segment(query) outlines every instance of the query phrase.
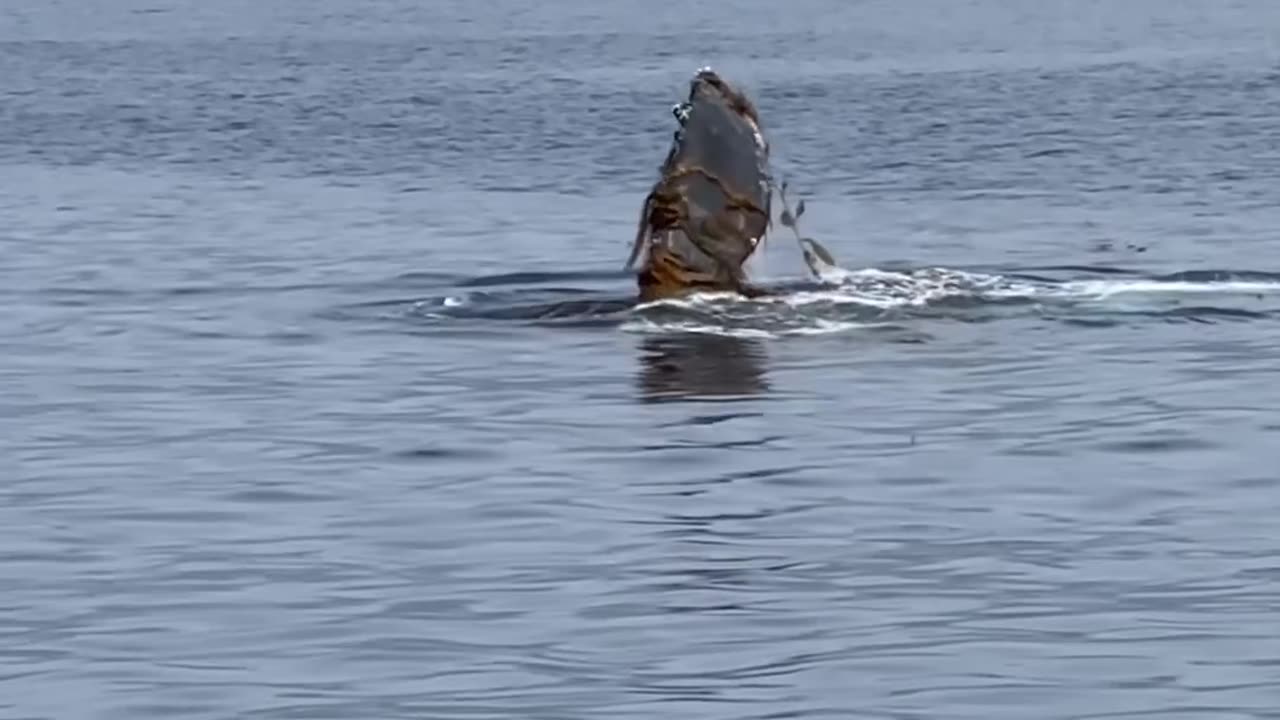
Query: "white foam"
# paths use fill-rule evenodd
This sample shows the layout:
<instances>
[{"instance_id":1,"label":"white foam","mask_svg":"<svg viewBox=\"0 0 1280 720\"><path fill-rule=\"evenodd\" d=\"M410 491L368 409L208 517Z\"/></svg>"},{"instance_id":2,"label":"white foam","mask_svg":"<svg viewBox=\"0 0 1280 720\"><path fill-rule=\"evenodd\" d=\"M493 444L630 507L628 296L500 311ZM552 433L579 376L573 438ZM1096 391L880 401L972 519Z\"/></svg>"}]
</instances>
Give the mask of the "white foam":
<instances>
[{"instance_id":1,"label":"white foam","mask_svg":"<svg viewBox=\"0 0 1280 720\"><path fill-rule=\"evenodd\" d=\"M687 309L694 309L717 304L734 303L749 303L754 301L732 292L695 292L679 297L664 298L638 304L634 307L632 311L640 311L652 308L669 307Z\"/></svg>"},{"instance_id":2,"label":"white foam","mask_svg":"<svg viewBox=\"0 0 1280 720\"><path fill-rule=\"evenodd\" d=\"M885 315L898 308L922 307L952 298L968 298L978 302L1023 299L1031 302L1094 303L1145 297L1157 302L1170 295L1280 295L1280 282L1227 280L1198 282L1137 279L1111 279L1058 282L1013 280L1002 276L935 268L901 272L870 268L853 271L838 269L839 282L823 282L819 288L749 299L732 293L703 293L652 302L636 307L623 329L629 332L694 332L749 338L774 338L799 335L823 335L884 326ZM649 311L657 307L674 310L677 317L654 318Z\"/></svg>"},{"instance_id":3,"label":"white foam","mask_svg":"<svg viewBox=\"0 0 1280 720\"><path fill-rule=\"evenodd\" d=\"M727 325L720 325L689 320L669 321L657 321L647 318L634 318L622 324L620 328L624 332L640 334L665 334L682 333L724 336L748 339L775 339L787 336L806 336L825 335L886 326L889 323L875 323L833 320L814 318L806 325L768 329L757 327L738 327Z\"/></svg>"},{"instance_id":4,"label":"white foam","mask_svg":"<svg viewBox=\"0 0 1280 720\"><path fill-rule=\"evenodd\" d=\"M1235 280L1211 281L1191 281L1136 279L1114 279L1035 283L1007 279L1000 275L987 275L933 268L908 274L872 269L856 271L842 271L841 282L829 284L835 289L854 292L853 296L872 301L878 298L889 298L887 305L905 304L920 305L950 295L960 294L997 299L1022 298L1059 298L1104 299L1121 295L1239 295L1280 294L1280 282Z\"/></svg>"},{"instance_id":5,"label":"white foam","mask_svg":"<svg viewBox=\"0 0 1280 720\"><path fill-rule=\"evenodd\" d=\"M702 334L747 338L769 338L773 336L770 332L759 328L736 328L692 321L677 321L663 322L641 317L629 320L621 325L620 329L625 332L636 333L651 333L660 334L679 333Z\"/></svg>"},{"instance_id":6,"label":"white foam","mask_svg":"<svg viewBox=\"0 0 1280 720\"><path fill-rule=\"evenodd\" d=\"M1122 295L1145 294L1214 294L1218 295L1245 294L1251 295L1280 293L1280 283L1263 281L1210 281L1202 282L1146 280L1099 280L1095 281L1078 281L1063 283L1060 287L1066 294L1101 299Z\"/></svg>"}]
</instances>

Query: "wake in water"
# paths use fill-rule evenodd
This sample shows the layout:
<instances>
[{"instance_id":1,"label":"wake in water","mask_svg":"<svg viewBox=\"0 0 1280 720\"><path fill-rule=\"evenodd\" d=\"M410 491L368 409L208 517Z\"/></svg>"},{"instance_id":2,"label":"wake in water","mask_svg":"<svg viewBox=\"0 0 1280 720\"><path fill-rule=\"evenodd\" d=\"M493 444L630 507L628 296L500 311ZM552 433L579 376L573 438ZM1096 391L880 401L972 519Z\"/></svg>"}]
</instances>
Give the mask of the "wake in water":
<instances>
[{"instance_id":1,"label":"wake in water","mask_svg":"<svg viewBox=\"0 0 1280 720\"><path fill-rule=\"evenodd\" d=\"M974 323L1021 317L1089 326L1105 326L1147 321L1198 322L1246 321L1280 316L1280 273L1222 270L1196 270L1154 276L1129 269L1103 266L1069 266L1014 268L968 268L848 269L840 266L825 246L798 233L802 205L793 212L784 206L782 223L793 230L810 272L807 278L785 278L764 284L769 293L751 298L735 293L702 293L638 303L631 273L624 271L520 273L464 278L411 274L376 286L380 290L393 289L399 297L363 302L339 311L343 315L368 316L465 328L488 322L615 328L625 332L655 335L687 334L743 338L768 338L882 330L919 332L919 325L929 320Z\"/></svg>"},{"instance_id":2,"label":"wake in water","mask_svg":"<svg viewBox=\"0 0 1280 720\"><path fill-rule=\"evenodd\" d=\"M924 321L980 322L1029 317L1080 325L1102 326L1145 321L1205 322L1242 321L1280 316L1280 272L1192 271L1156 276L1112 267L1061 267L1006 269L959 269L937 268L849 270L830 265L810 278L785 279L769 284L774 294L750 299L734 294L709 293L637 304L630 287L631 275L622 272L515 274L456 279L442 287L433 281L434 295L410 297L412 278L407 278L399 298L362 303L355 307L415 323L462 325L491 322L615 328L632 333L655 334L691 333L749 338L768 338L855 332L882 329L910 330Z\"/></svg>"},{"instance_id":3,"label":"wake in water","mask_svg":"<svg viewBox=\"0 0 1280 720\"><path fill-rule=\"evenodd\" d=\"M753 102L714 71L702 67L691 81L687 98L672 109L678 125L658 179L643 203L627 267L639 262L634 273L523 273L462 279L426 298L363 303L362 308L399 313L401 318L464 327L486 321L613 327L635 333L689 333L730 337L769 337L830 334L880 328L915 329L925 321L980 322L1019 316L1086 325L1111 325L1153 319L1187 322L1261 319L1280 312L1280 274L1196 270L1162 277L1115 268L975 269L940 268L848 270L822 243L800 232L806 203L790 204L787 181L777 182ZM775 197L782 207L777 221L792 233L810 274L805 278L758 284L743 269L771 230Z\"/></svg>"},{"instance_id":4,"label":"wake in water","mask_svg":"<svg viewBox=\"0 0 1280 720\"><path fill-rule=\"evenodd\" d=\"M544 324L617 327L626 332L757 337L830 334L880 328L913 329L924 321L983 322L1018 315L1089 325L1116 324L1142 318L1205 322L1265 318L1279 311L1280 275L1224 272L1192 272L1157 278L1115 268L996 270L936 268L851 270L841 266L824 244L800 232L806 203L789 204L787 182L775 183L767 143L761 135L754 104L715 72L703 67L692 79L687 99L672 109L679 124L659 178L644 202L627 266L644 259L635 272L521 274L461 279L443 293L407 303L409 320L437 322L517 321ZM743 271L771 226L775 196L782 206L778 222L793 234L810 277L757 286ZM406 303L387 300L363 307L403 309Z\"/></svg>"},{"instance_id":5,"label":"wake in water","mask_svg":"<svg viewBox=\"0 0 1280 720\"><path fill-rule=\"evenodd\" d=\"M1264 318L1279 312L1280 274L1258 272L1192 271L1163 276L1147 276L1117 268L1047 268L1048 276L1027 271L988 272L938 268L892 271L871 268L853 271L840 266L825 245L800 233L799 222L805 211L803 200L793 211L787 200L785 182L778 193L783 206L780 222L792 231L811 276L811 285L795 284L789 292L751 299L729 293L663 300L638 306L622 326L624 330L644 332L691 332L753 337L824 334L874 328L903 328L914 318L940 318L972 322L987 321L1006 314L1032 314L1075 324L1108 325L1143 317L1202 322L1219 320ZM1077 277L1059 277L1064 270ZM1096 277L1078 278L1083 272Z\"/></svg>"},{"instance_id":6,"label":"wake in water","mask_svg":"<svg viewBox=\"0 0 1280 720\"><path fill-rule=\"evenodd\" d=\"M802 288L778 296L748 300L728 295L694 297L639 306L622 327L635 332L701 332L752 337L823 334L886 327L905 327L914 319L945 319L968 322L983 322L1009 316L1030 315L1076 324L1111 325L1144 317L1205 322L1227 319L1265 318L1280 313L1280 274L1193 272L1168 276L1057 280L1017 272L998 274L933 268L904 271L864 270L828 274L818 287Z\"/></svg>"}]
</instances>

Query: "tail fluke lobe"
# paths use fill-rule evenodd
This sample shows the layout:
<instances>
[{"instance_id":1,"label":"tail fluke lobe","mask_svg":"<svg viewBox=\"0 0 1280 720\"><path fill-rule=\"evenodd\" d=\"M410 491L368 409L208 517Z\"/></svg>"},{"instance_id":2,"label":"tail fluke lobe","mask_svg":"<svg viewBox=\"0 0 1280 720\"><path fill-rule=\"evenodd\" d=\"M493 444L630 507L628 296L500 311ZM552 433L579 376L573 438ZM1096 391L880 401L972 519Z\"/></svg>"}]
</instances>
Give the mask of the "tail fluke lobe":
<instances>
[{"instance_id":1,"label":"tail fluke lobe","mask_svg":"<svg viewBox=\"0 0 1280 720\"><path fill-rule=\"evenodd\" d=\"M841 268L827 248L817 241L811 238L799 238L798 240L805 263L814 277L822 281L836 281L847 272Z\"/></svg>"},{"instance_id":2,"label":"tail fluke lobe","mask_svg":"<svg viewBox=\"0 0 1280 720\"><path fill-rule=\"evenodd\" d=\"M805 204L802 198L793 212L788 202L786 194L789 185L785 181L775 189L783 207L779 223L791 229L796 238L806 264L814 278L823 281L834 281L845 273L839 266L831 252L823 245L813 238L800 236L798 222L805 212Z\"/></svg>"}]
</instances>

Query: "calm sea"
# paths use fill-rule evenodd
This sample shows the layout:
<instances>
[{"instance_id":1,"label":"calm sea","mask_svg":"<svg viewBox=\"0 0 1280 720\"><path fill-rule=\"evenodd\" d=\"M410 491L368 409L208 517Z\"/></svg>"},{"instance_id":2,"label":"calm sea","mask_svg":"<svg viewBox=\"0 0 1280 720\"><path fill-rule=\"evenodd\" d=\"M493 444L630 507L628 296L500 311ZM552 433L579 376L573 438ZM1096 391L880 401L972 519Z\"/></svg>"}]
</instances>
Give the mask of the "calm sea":
<instances>
[{"instance_id":1,"label":"calm sea","mask_svg":"<svg viewBox=\"0 0 1280 720\"><path fill-rule=\"evenodd\" d=\"M794 719L1280 718L1280 201L1280 5L1272 0L900 0L692 3L337 0L5 0L0 7L0 719L299 718ZM843 271L809 280L794 242L780 226L753 271L787 292L761 303L709 298L637 308L623 261L691 73L708 64L747 89L758 102L779 170L808 205L802 228L832 249Z\"/></svg>"}]
</instances>

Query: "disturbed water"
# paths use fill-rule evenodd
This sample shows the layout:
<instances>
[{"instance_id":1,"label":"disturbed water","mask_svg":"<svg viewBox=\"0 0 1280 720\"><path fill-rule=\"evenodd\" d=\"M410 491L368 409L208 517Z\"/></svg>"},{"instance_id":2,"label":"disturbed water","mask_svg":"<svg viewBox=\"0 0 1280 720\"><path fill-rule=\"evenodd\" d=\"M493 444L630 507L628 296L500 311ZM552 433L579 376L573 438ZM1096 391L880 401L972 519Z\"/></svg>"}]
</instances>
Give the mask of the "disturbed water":
<instances>
[{"instance_id":1,"label":"disturbed water","mask_svg":"<svg viewBox=\"0 0 1280 720\"><path fill-rule=\"evenodd\" d=\"M0 8L0 514L0 718L1280 718L1280 561L1277 557L1280 310L1280 6L1263 0L1018 3L1008 0L679 4L223 2L128 0L103 5L12 0ZM841 267L809 278L793 240L780 231L753 268L779 295L752 302L713 297L635 307L633 280L622 269L638 212L673 130L669 108L704 63L749 89L758 102L779 169L808 201L803 228L833 251Z\"/></svg>"}]
</instances>

